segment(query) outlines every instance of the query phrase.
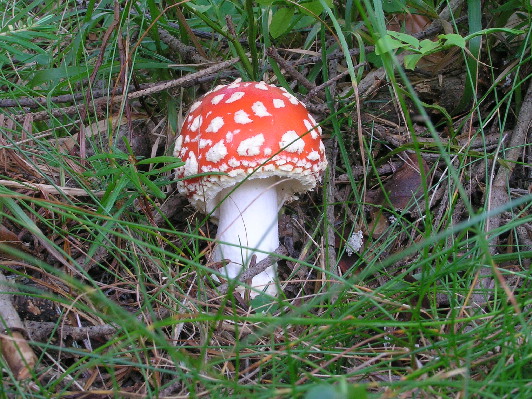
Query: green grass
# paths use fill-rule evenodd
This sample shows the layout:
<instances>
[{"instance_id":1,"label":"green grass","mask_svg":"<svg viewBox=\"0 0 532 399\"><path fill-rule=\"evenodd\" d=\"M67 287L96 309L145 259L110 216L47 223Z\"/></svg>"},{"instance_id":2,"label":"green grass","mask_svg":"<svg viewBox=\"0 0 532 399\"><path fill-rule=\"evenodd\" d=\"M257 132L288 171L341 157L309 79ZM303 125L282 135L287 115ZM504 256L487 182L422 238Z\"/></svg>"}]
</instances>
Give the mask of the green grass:
<instances>
[{"instance_id":1,"label":"green grass","mask_svg":"<svg viewBox=\"0 0 532 399\"><path fill-rule=\"evenodd\" d=\"M468 24L452 25L466 10L456 10L449 26L464 37L480 29L504 27L514 11L519 10L517 32L486 34L466 47L446 50L452 66L432 75L440 64L415 72L403 69L400 50L376 54L370 47L351 58L347 54L354 48L374 45L397 12L424 10L431 21L447 3L428 1L384 2L354 1L195 1L163 4L154 1L126 2L116 11L112 1L88 2L84 9L75 2L2 2L0 11L0 179L11 182L0 186L0 218L3 228L17 235L15 242L2 232L0 268L18 292L15 297L44 299L53 305L53 315L36 321L41 329L54 327L45 340L28 338L39 360L29 379L18 382L2 357L2 397L72 397L83 391L104 397L313 398L441 397L524 398L532 397L531 302L532 215L530 139L521 145L523 156L514 166L505 159L508 143L530 84L530 7L527 2L483 2L484 20L474 12ZM212 86L238 78L268 80L303 96L309 91L265 52L273 45L291 65L306 56L319 56L319 60L296 68L316 86L347 69L348 75L308 102L319 109L324 138L335 157L320 188L285 206L282 213L290 223L295 252L278 263L281 276L288 282L284 295L277 299L261 298L264 311L249 309L231 295L217 296L209 258L217 226L191 208L176 194L174 169L180 162L171 156L177 128L191 103ZM113 90L135 91L142 86L184 77L203 68L169 47L160 28L193 50L198 44L212 63L239 57L239 62L204 81L127 101ZM407 149L416 162L427 161L427 170L418 175L420 191L404 209L397 209L390 191L377 202L375 193L390 186ZM423 97L420 83L445 78L460 73L468 82L453 104L463 108L442 110L439 97ZM510 199L502 208L491 209L488 199L498 169L516 167L506 189ZM81 126L113 121L88 138L85 159L76 145ZM387 73L371 94L355 92L367 74L380 68ZM352 257L346 254L346 239L358 230L364 231L364 247ZM69 336L70 327L93 327L91 338ZM491 277L493 287L478 287L483 272ZM502 217L496 230L486 230L487 220ZM101 93L116 100L93 105ZM114 328L110 335L97 334L101 326ZM468 10L478 10L480 1L468 1ZM479 294L490 294L487 303L477 304ZM28 97L42 102L28 109ZM77 104L75 112L57 111ZM73 96L66 102L58 102L57 96ZM126 128L138 120L133 135ZM138 141L150 132L148 144ZM337 62L326 59L338 51ZM470 56L480 54L480 63Z\"/></svg>"}]
</instances>

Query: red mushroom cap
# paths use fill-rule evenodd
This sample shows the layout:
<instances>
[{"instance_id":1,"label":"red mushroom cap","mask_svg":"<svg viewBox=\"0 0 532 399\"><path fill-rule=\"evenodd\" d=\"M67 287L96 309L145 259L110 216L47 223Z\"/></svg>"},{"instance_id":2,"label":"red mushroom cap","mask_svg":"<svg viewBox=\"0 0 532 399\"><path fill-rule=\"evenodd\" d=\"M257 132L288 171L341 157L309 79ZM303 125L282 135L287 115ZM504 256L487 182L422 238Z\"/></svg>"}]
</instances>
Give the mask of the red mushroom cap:
<instances>
[{"instance_id":1,"label":"red mushroom cap","mask_svg":"<svg viewBox=\"0 0 532 399\"><path fill-rule=\"evenodd\" d=\"M294 194L314 188L327 165L321 135L321 129L302 103L284 89L261 82L235 82L229 85L219 86L209 92L193 105L186 116L174 149L174 155L182 159L186 164L177 169L178 189L189 197L192 205L205 212L210 212L216 207L218 193L225 188L236 185L248 176L252 179L276 176L280 178L279 203L294 198ZM197 174L206 174L200 177L187 178ZM208 174L211 172L223 172L227 174Z\"/></svg>"}]
</instances>

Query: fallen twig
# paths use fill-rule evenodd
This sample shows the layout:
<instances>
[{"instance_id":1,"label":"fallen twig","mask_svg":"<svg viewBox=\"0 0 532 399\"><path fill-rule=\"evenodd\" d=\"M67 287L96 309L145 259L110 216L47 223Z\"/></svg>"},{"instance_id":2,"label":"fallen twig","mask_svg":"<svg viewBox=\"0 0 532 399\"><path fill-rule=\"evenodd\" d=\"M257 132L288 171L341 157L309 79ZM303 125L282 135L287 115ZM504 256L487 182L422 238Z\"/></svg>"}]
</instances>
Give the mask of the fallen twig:
<instances>
[{"instance_id":1,"label":"fallen twig","mask_svg":"<svg viewBox=\"0 0 532 399\"><path fill-rule=\"evenodd\" d=\"M247 269L239 276L238 281L239 283L243 283L248 280L267 269L270 266L277 261L277 257L286 256L288 253L287 249L283 246L279 246L274 252L259 262L254 266ZM221 285L217 288L218 292L222 294L226 294L228 290L230 285L232 286L236 284L233 282L231 283L226 283Z\"/></svg>"},{"instance_id":2,"label":"fallen twig","mask_svg":"<svg viewBox=\"0 0 532 399\"><path fill-rule=\"evenodd\" d=\"M37 361L35 354L24 337L26 330L18 314L14 308L11 301L11 294L14 290L8 282L4 275L0 271L0 318L3 332L0 336L2 354L16 379L23 380L31 376L32 372Z\"/></svg>"},{"instance_id":3,"label":"fallen twig","mask_svg":"<svg viewBox=\"0 0 532 399\"><path fill-rule=\"evenodd\" d=\"M502 149L504 162L499 168L492 181L491 188L487 193L487 211L501 207L508 203L510 199L508 192L508 183L519 157L523 152L532 123L532 82L530 82L528 89L520 110L516 125L512 133L506 150ZM473 302L479 304L486 303L490 296L490 289L493 285L492 272L494 273L499 283L504 290L518 314L520 311L516 300L496 265L482 267L478 272L479 280L475 287L477 292L471 296ZM501 213L491 217L486 220L486 232L490 233L495 231L501 226ZM496 234L492 239L490 250L490 254L496 254L499 240L499 238Z\"/></svg>"},{"instance_id":4,"label":"fallen twig","mask_svg":"<svg viewBox=\"0 0 532 399\"><path fill-rule=\"evenodd\" d=\"M281 67L288 74L297 81L303 86L309 90L312 90L316 88L316 85L312 82L311 82L291 64L286 60L280 56L280 55L274 47L267 48L267 55L275 60ZM323 93L315 93L322 98L325 98Z\"/></svg>"},{"instance_id":5,"label":"fallen twig","mask_svg":"<svg viewBox=\"0 0 532 399\"><path fill-rule=\"evenodd\" d=\"M149 95L176 87L188 87L203 81L203 78L207 77L212 80L220 76L215 74L231 66L240 60L238 58L234 58L229 60L218 63L197 72L191 73L181 78L156 84L141 90L130 92L126 95L107 96L97 99L92 102L92 106L97 106L105 104L111 98L116 102L121 101L125 96L128 99L133 99ZM44 111L36 112L32 114L34 122L62 116L74 114L79 112L87 106L83 104L60 108L55 108ZM27 114L17 114L12 117L18 122L21 122L29 115Z\"/></svg>"},{"instance_id":6,"label":"fallen twig","mask_svg":"<svg viewBox=\"0 0 532 399\"><path fill-rule=\"evenodd\" d=\"M106 193L103 191L92 191L84 189L68 187L49 185L50 184L30 183L28 182L22 183L10 180L0 180L0 186L2 186L17 189L23 189L44 192L48 194L57 194L73 196L92 196L101 197Z\"/></svg>"}]
</instances>

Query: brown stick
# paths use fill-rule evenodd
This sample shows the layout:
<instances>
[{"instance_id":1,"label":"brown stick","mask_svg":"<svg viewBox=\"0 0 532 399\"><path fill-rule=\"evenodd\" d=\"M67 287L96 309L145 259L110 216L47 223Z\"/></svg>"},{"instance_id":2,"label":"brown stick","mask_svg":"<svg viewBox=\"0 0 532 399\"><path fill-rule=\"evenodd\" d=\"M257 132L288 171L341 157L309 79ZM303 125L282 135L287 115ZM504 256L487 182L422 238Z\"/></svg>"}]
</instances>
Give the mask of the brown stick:
<instances>
[{"instance_id":1,"label":"brown stick","mask_svg":"<svg viewBox=\"0 0 532 399\"><path fill-rule=\"evenodd\" d=\"M275 48L271 47L267 49L267 55L274 59L290 76L296 80L303 86L309 90L312 90L316 88L316 85L312 82L311 82L302 74L291 64L286 60L282 58ZM320 95L321 98L325 96ZM321 93L315 93L319 95Z\"/></svg>"},{"instance_id":2,"label":"brown stick","mask_svg":"<svg viewBox=\"0 0 532 399\"><path fill-rule=\"evenodd\" d=\"M0 343L2 354L16 379L21 380L29 378L37 361L36 356L24 337L25 328L18 314L14 308L11 301L11 293L15 292L4 276L0 271L0 318L3 332L0 336Z\"/></svg>"},{"instance_id":3,"label":"brown stick","mask_svg":"<svg viewBox=\"0 0 532 399\"><path fill-rule=\"evenodd\" d=\"M488 211L497 208L501 207L508 203L510 199L508 192L508 183L520 155L524 152L524 148L532 123L532 80L529 85L528 90L520 110L516 125L512 133L508 146L508 150L503 150L504 154L504 165L501 165L493 179L491 186L491 190L487 193L488 197ZM476 285L477 290L489 291L493 284L493 280L490 274L494 273L499 283L504 290L517 313L521 313L516 300L496 265L492 264L491 267L483 267L479 270L478 275L479 279ZM498 229L501 224L501 213L489 218L486 222L486 232L492 232ZM480 304L484 303L488 300L490 295L480 292L472 295L473 302ZM490 253L494 255L497 251L498 241L498 236L494 236L492 244L490 247Z\"/></svg>"},{"instance_id":4,"label":"brown stick","mask_svg":"<svg viewBox=\"0 0 532 399\"><path fill-rule=\"evenodd\" d=\"M238 279L238 283L242 283L252 278L263 271L274 263L279 256L286 256L288 253L287 249L283 246L280 246L275 250L276 251L259 262L254 266L247 269L240 275ZM226 283L218 286L218 291L222 294L226 294L229 288L230 283Z\"/></svg>"},{"instance_id":5,"label":"brown stick","mask_svg":"<svg viewBox=\"0 0 532 399\"><path fill-rule=\"evenodd\" d=\"M168 45L171 50L178 54L182 56L186 62L191 62L197 64L208 63L209 61L207 57L203 55L198 54L196 48L186 45L179 40L173 36L167 31L159 27L158 32L160 37L162 41Z\"/></svg>"},{"instance_id":6,"label":"brown stick","mask_svg":"<svg viewBox=\"0 0 532 399\"><path fill-rule=\"evenodd\" d=\"M232 59L218 63L194 73L189 74L181 78L157 84L144 89L129 93L125 96L129 99L133 99L152 94L176 87L188 86L196 83L209 76L211 77L215 74L229 67L239 61L239 58ZM81 109L85 109L85 105L81 104L68 107L54 109L33 113L33 121L40 121L56 117L78 113ZM92 104L97 105L103 104L108 100L108 96L95 100ZM27 114L14 115L14 119L19 122L23 121ZM113 101L119 101L123 99L125 95L118 95L113 97Z\"/></svg>"}]
</instances>

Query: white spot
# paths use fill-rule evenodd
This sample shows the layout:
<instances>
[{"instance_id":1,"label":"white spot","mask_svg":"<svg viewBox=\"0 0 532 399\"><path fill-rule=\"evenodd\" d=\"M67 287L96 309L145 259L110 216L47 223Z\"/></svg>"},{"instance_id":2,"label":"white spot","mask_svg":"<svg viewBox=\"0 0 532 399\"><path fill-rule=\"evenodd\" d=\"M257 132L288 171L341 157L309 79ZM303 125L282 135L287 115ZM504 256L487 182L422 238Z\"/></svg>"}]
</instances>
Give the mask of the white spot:
<instances>
[{"instance_id":1,"label":"white spot","mask_svg":"<svg viewBox=\"0 0 532 399\"><path fill-rule=\"evenodd\" d=\"M228 165L233 168L239 167L241 164L241 162L235 158L233 157L228 161Z\"/></svg>"},{"instance_id":2,"label":"white spot","mask_svg":"<svg viewBox=\"0 0 532 399\"><path fill-rule=\"evenodd\" d=\"M315 121L311 122L305 119L303 122L307 130L310 131L311 136L313 139L317 139L319 135L319 133L315 128ZM313 118L309 115L307 115L311 118Z\"/></svg>"},{"instance_id":3,"label":"white spot","mask_svg":"<svg viewBox=\"0 0 532 399\"><path fill-rule=\"evenodd\" d=\"M299 104L299 100L294 96L290 93L286 92L282 95L289 99L290 103L294 104L295 105Z\"/></svg>"},{"instance_id":4,"label":"white spot","mask_svg":"<svg viewBox=\"0 0 532 399\"><path fill-rule=\"evenodd\" d=\"M363 244L363 234L361 230L358 230L360 231L355 232L351 235L347 241L346 250L346 251L349 257L350 256L354 253L357 252L362 248Z\"/></svg>"},{"instance_id":5,"label":"white spot","mask_svg":"<svg viewBox=\"0 0 532 399\"><path fill-rule=\"evenodd\" d=\"M231 177L235 177L241 174L243 174L245 173L244 169L233 169L228 172L228 175Z\"/></svg>"},{"instance_id":6,"label":"white spot","mask_svg":"<svg viewBox=\"0 0 532 399\"><path fill-rule=\"evenodd\" d=\"M275 166L272 164L268 164L264 166L263 169L266 172L271 172L275 170Z\"/></svg>"},{"instance_id":7,"label":"white spot","mask_svg":"<svg viewBox=\"0 0 532 399\"><path fill-rule=\"evenodd\" d=\"M259 154L261 146L265 143L265 139L263 134L259 134L249 138L242 141L239 145L237 149L238 154L242 156L254 156Z\"/></svg>"},{"instance_id":8,"label":"white spot","mask_svg":"<svg viewBox=\"0 0 532 399\"><path fill-rule=\"evenodd\" d=\"M187 118L187 122L189 122L189 124L192 120L193 116L191 113Z\"/></svg>"},{"instance_id":9,"label":"white spot","mask_svg":"<svg viewBox=\"0 0 532 399\"><path fill-rule=\"evenodd\" d=\"M242 160L242 165L246 167L251 167L253 168L257 166L257 162L255 161L246 160Z\"/></svg>"},{"instance_id":10,"label":"white spot","mask_svg":"<svg viewBox=\"0 0 532 399\"><path fill-rule=\"evenodd\" d=\"M184 169L184 176L188 176L193 175L198 173L198 163L195 155L191 150L188 154L188 158L185 162Z\"/></svg>"},{"instance_id":11,"label":"white spot","mask_svg":"<svg viewBox=\"0 0 532 399\"><path fill-rule=\"evenodd\" d=\"M258 83L255 86L255 88L262 90L266 90L265 91L269 90L269 88L267 84L264 82L262 81Z\"/></svg>"},{"instance_id":12,"label":"white spot","mask_svg":"<svg viewBox=\"0 0 532 399\"><path fill-rule=\"evenodd\" d=\"M224 102L226 103L231 103L241 99L245 94L244 92L234 92L230 97L229 99Z\"/></svg>"},{"instance_id":13,"label":"white spot","mask_svg":"<svg viewBox=\"0 0 532 399\"><path fill-rule=\"evenodd\" d=\"M217 163L227 155L227 149L223 142L223 140L221 140L208 150L206 157L207 161L215 163Z\"/></svg>"},{"instance_id":14,"label":"white spot","mask_svg":"<svg viewBox=\"0 0 532 399\"><path fill-rule=\"evenodd\" d=\"M317 123L311 114L308 114L308 117L312 125L312 126L316 126L317 124Z\"/></svg>"},{"instance_id":15,"label":"white spot","mask_svg":"<svg viewBox=\"0 0 532 399\"><path fill-rule=\"evenodd\" d=\"M291 164L287 164L279 166L279 168L280 170L289 172L293 170L294 168L295 167Z\"/></svg>"},{"instance_id":16,"label":"white spot","mask_svg":"<svg viewBox=\"0 0 532 399\"><path fill-rule=\"evenodd\" d=\"M191 124L190 123L189 129L193 132L197 131L197 129L201 126L203 119L201 115L197 115L199 116L195 117Z\"/></svg>"},{"instance_id":17,"label":"white spot","mask_svg":"<svg viewBox=\"0 0 532 399\"><path fill-rule=\"evenodd\" d=\"M206 130L206 132L211 132L215 133L224 125L224 121L222 117L216 117L212 119L209 125Z\"/></svg>"},{"instance_id":18,"label":"white spot","mask_svg":"<svg viewBox=\"0 0 532 399\"><path fill-rule=\"evenodd\" d=\"M296 166L300 166L305 168L309 168L311 167L311 163L306 160L304 159L305 158L301 159L296 162Z\"/></svg>"},{"instance_id":19,"label":"white spot","mask_svg":"<svg viewBox=\"0 0 532 399\"><path fill-rule=\"evenodd\" d=\"M320 159L320 155L317 151L313 151L306 157L311 161L316 161Z\"/></svg>"},{"instance_id":20,"label":"white spot","mask_svg":"<svg viewBox=\"0 0 532 399\"><path fill-rule=\"evenodd\" d=\"M263 154L266 156L270 156L272 152L272 149L268 147L263 150Z\"/></svg>"},{"instance_id":21,"label":"white spot","mask_svg":"<svg viewBox=\"0 0 532 399\"><path fill-rule=\"evenodd\" d=\"M219 94L212 98L211 103L211 104L216 105L224 98L225 94Z\"/></svg>"},{"instance_id":22,"label":"white spot","mask_svg":"<svg viewBox=\"0 0 532 399\"><path fill-rule=\"evenodd\" d=\"M174 156L178 156L176 155L181 151L183 142L183 136L181 135L177 137L174 148Z\"/></svg>"},{"instance_id":23,"label":"white spot","mask_svg":"<svg viewBox=\"0 0 532 399\"><path fill-rule=\"evenodd\" d=\"M226 87L231 89L240 87L241 83L241 79L239 78L234 81L234 82Z\"/></svg>"},{"instance_id":24,"label":"white spot","mask_svg":"<svg viewBox=\"0 0 532 399\"><path fill-rule=\"evenodd\" d=\"M285 104L283 100L281 99L273 99L273 104L275 108L281 108L285 107Z\"/></svg>"},{"instance_id":25,"label":"white spot","mask_svg":"<svg viewBox=\"0 0 532 399\"><path fill-rule=\"evenodd\" d=\"M198 102L193 103L189 111L191 113L195 111L201 104L201 101L196 101Z\"/></svg>"},{"instance_id":26,"label":"white spot","mask_svg":"<svg viewBox=\"0 0 532 399\"><path fill-rule=\"evenodd\" d=\"M207 147L212 145L212 140L208 139L200 139L199 146L200 149Z\"/></svg>"},{"instance_id":27,"label":"white spot","mask_svg":"<svg viewBox=\"0 0 532 399\"><path fill-rule=\"evenodd\" d=\"M238 111L234 113L234 121L237 123L241 124L245 124L253 122L249 117L249 116L245 111L241 110Z\"/></svg>"},{"instance_id":28,"label":"white spot","mask_svg":"<svg viewBox=\"0 0 532 399\"><path fill-rule=\"evenodd\" d=\"M301 154L305 146L305 142L301 139L295 131L291 130L284 133L281 140L279 144L281 148L289 152Z\"/></svg>"},{"instance_id":29,"label":"white spot","mask_svg":"<svg viewBox=\"0 0 532 399\"><path fill-rule=\"evenodd\" d=\"M231 143L233 139L233 132L229 132L226 134L226 138L225 138L227 143Z\"/></svg>"},{"instance_id":30,"label":"white spot","mask_svg":"<svg viewBox=\"0 0 532 399\"><path fill-rule=\"evenodd\" d=\"M184 143L188 143L191 142L191 137L190 135L186 135L184 139Z\"/></svg>"},{"instance_id":31,"label":"white spot","mask_svg":"<svg viewBox=\"0 0 532 399\"><path fill-rule=\"evenodd\" d=\"M254 113L256 116L261 117L272 116L267 110L263 103L259 101L257 101L252 105L252 109Z\"/></svg>"}]
</instances>

